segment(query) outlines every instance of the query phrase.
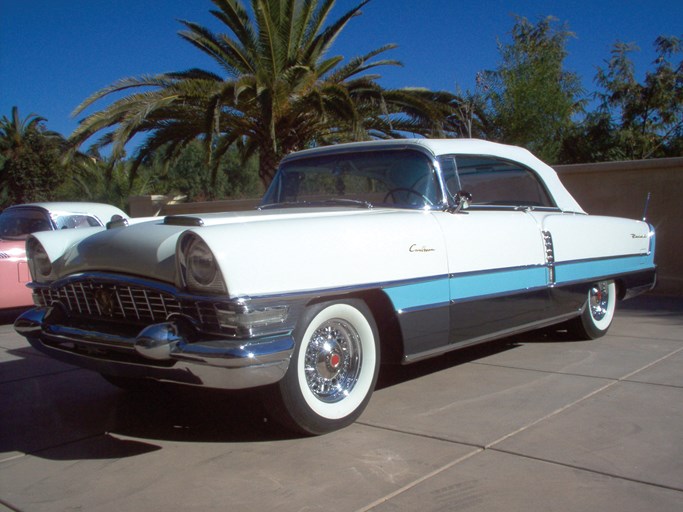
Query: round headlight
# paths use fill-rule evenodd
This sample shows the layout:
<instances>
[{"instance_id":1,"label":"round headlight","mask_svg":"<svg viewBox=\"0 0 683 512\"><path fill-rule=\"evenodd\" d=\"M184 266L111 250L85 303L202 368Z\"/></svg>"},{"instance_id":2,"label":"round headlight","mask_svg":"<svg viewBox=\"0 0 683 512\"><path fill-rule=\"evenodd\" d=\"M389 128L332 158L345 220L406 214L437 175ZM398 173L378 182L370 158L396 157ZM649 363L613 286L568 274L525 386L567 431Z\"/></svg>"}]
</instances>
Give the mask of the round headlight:
<instances>
[{"instance_id":1,"label":"round headlight","mask_svg":"<svg viewBox=\"0 0 683 512\"><path fill-rule=\"evenodd\" d=\"M202 240L195 238L191 243L187 253L187 265L192 278L199 284L205 286L211 285L215 280L217 272L217 268L213 253Z\"/></svg>"},{"instance_id":2,"label":"round headlight","mask_svg":"<svg viewBox=\"0 0 683 512\"><path fill-rule=\"evenodd\" d=\"M29 241L27 248L27 256L32 262L34 271L44 277L48 277L52 271L52 265L48 255L43 246L34 238Z\"/></svg>"}]
</instances>

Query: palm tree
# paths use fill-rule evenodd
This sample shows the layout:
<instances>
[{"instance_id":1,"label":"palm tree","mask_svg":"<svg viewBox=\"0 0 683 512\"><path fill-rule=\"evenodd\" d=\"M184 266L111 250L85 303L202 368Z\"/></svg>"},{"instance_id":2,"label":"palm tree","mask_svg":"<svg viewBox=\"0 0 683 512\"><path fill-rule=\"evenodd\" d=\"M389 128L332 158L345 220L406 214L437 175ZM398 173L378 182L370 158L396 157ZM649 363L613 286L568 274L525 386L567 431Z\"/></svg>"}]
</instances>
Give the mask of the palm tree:
<instances>
[{"instance_id":1,"label":"palm tree","mask_svg":"<svg viewBox=\"0 0 683 512\"><path fill-rule=\"evenodd\" d=\"M13 106L10 118L3 116L0 120L0 154L4 159L0 166L0 205L38 200L50 199L58 185L63 181L67 163L63 158L67 149L67 142L61 134L46 129L43 124L46 119L33 113L24 118L20 117L18 108Z\"/></svg>"},{"instance_id":2,"label":"palm tree","mask_svg":"<svg viewBox=\"0 0 683 512\"><path fill-rule=\"evenodd\" d=\"M29 134L38 133L50 137L59 135L54 132L50 132L43 130L41 125L46 119L33 113L29 114L26 118L21 119L19 115L19 111L17 106L12 106L11 119L4 115L0 121L0 154L8 159L12 159L21 153L26 144L26 139Z\"/></svg>"},{"instance_id":3,"label":"palm tree","mask_svg":"<svg viewBox=\"0 0 683 512\"><path fill-rule=\"evenodd\" d=\"M75 109L76 116L99 100L121 92L134 91L85 118L70 138L79 146L98 132L102 133L94 146L112 145L113 156L124 155L124 146L136 135L145 134L147 139L136 149L133 169L159 151L171 157L193 140L202 139L215 176L220 158L234 145L245 159L259 154L259 176L265 187L269 184L281 157L294 150L340 141L399 136L402 132L433 133L439 130L446 104L434 102L426 91L409 89L384 90L377 83L378 76L367 72L379 66L401 64L394 60L374 60L395 45L387 45L344 63L342 56L327 56L330 48L341 31L369 0L363 1L334 22L326 23L336 0L250 0L250 10L239 0L212 0L216 8L210 12L228 29L228 33L215 33L196 23L184 21L181 37L214 60L220 73L195 68L184 71L123 79L95 93Z\"/></svg>"}]
</instances>

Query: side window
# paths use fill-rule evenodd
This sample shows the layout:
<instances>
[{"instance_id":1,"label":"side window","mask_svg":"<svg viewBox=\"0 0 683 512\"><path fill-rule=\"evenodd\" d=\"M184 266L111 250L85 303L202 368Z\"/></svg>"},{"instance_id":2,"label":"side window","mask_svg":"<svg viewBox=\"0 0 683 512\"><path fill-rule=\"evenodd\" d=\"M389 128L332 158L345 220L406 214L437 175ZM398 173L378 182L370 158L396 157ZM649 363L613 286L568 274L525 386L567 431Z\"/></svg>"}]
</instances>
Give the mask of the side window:
<instances>
[{"instance_id":1,"label":"side window","mask_svg":"<svg viewBox=\"0 0 683 512\"><path fill-rule=\"evenodd\" d=\"M440 158L440 162L446 182L446 186L450 194L454 195L461 190L468 192L472 195L471 205L514 206L527 206L550 207L555 206L547 191L536 175L526 167L516 163L485 156L454 155Z\"/></svg>"}]
</instances>

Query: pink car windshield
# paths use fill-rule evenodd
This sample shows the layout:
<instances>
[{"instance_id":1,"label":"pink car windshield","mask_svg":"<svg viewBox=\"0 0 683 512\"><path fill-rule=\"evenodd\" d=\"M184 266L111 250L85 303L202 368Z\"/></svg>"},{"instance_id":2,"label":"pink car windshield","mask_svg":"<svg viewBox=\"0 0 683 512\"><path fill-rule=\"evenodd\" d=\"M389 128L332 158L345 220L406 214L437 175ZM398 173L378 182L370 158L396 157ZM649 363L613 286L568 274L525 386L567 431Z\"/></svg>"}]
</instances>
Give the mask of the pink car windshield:
<instances>
[{"instance_id":1,"label":"pink car windshield","mask_svg":"<svg viewBox=\"0 0 683 512\"><path fill-rule=\"evenodd\" d=\"M25 239L31 233L39 231L46 231L54 229L50 220L46 212L36 209L22 208L20 209L9 209L0 214L0 238L5 239Z\"/></svg>"}]
</instances>

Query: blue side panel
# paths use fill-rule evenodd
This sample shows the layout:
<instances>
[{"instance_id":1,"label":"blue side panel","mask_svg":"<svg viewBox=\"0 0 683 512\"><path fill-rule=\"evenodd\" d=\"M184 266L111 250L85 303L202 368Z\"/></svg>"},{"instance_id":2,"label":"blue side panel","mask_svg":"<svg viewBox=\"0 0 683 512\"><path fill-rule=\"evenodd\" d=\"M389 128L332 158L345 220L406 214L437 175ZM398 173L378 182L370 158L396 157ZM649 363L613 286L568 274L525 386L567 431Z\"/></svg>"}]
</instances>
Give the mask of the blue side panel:
<instances>
[{"instance_id":1,"label":"blue side panel","mask_svg":"<svg viewBox=\"0 0 683 512\"><path fill-rule=\"evenodd\" d=\"M539 266L519 269L512 269L456 275L450 279L451 300L459 300L513 293L547 286L547 268Z\"/></svg>"},{"instance_id":2,"label":"blue side panel","mask_svg":"<svg viewBox=\"0 0 683 512\"><path fill-rule=\"evenodd\" d=\"M654 268L654 253L648 255L613 258L609 258L598 260L579 261L556 264L556 284L562 284L583 281L591 279L629 273Z\"/></svg>"},{"instance_id":3,"label":"blue side panel","mask_svg":"<svg viewBox=\"0 0 683 512\"><path fill-rule=\"evenodd\" d=\"M428 281L386 287L385 291L391 300L396 310L407 311L423 308L429 308L441 306L451 301L494 296L541 288L547 286L547 267L534 267L514 269L508 269L457 274L448 278L444 276Z\"/></svg>"},{"instance_id":4,"label":"blue side panel","mask_svg":"<svg viewBox=\"0 0 683 512\"><path fill-rule=\"evenodd\" d=\"M515 294L540 289L548 286L548 268L544 266L536 266L456 274L449 277L443 276L423 281L383 287L396 309L402 312L440 307L451 302L487 298ZM610 258L559 263L555 267L555 284L560 285L592 280L598 278L636 272L654 268L654 254L646 255Z\"/></svg>"},{"instance_id":5,"label":"blue side panel","mask_svg":"<svg viewBox=\"0 0 683 512\"><path fill-rule=\"evenodd\" d=\"M433 280L396 286L385 288L385 291L389 297L397 311L402 311L423 308L435 307L449 303L449 293L448 278L445 276L436 278Z\"/></svg>"}]
</instances>

